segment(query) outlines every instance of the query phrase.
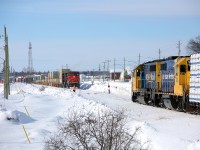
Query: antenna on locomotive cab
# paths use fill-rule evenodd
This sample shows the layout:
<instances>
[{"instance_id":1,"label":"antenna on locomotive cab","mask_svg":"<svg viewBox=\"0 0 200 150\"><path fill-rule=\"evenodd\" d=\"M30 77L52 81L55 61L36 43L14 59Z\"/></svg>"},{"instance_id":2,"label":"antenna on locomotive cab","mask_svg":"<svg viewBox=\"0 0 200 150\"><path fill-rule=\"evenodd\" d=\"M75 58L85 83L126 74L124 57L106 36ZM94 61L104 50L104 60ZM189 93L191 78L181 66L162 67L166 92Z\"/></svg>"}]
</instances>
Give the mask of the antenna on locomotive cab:
<instances>
[{"instance_id":1,"label":"antenna on locomotive cab","mask_svg":"<svg viewBox=\"0 0 200 150\"><path fill-rule=\"evenodd\" d=\"M138 65L140 65L140 59L141 57L139 52L139 56Z\"/></svg>"},{"instance_id":2,"label":"antenna on locomotive cab","mask_svg":"<svg viewBox=\"0 0 200 150\"><path fill-rule=\"evenodd\" d=\"M161 50L159 48L159 61L161 58Z\"/></svg>"},{"instance_id":3,"label":"antenna on locomotive cab","mask_svg":"<svg viewBox=\"0 0 200 150\"><path fill-rule=\"evenodd\" d=\"M179 40L177 44L178 52L178 56L180 56L181 50L180 51L180 46L181 44Z\"/></svg>"}]
</instances>

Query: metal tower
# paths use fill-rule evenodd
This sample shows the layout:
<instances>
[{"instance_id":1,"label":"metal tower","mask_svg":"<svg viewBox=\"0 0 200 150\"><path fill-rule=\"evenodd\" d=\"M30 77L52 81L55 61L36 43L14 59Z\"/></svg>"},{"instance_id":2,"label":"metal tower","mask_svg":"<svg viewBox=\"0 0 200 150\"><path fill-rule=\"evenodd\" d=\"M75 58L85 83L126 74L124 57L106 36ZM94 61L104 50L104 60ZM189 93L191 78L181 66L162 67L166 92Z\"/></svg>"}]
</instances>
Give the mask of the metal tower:
<instances>
[{"instance_id":1,"label":"metal tower","mask_svg":"<svg viewBox=\"0 0 200 150\"><path fill-rule=\"evenodd\" d=\"M33 68L32 55L32 46L30 41L29 43L29 45L28 58L29 56L28 61L28 68L27 72L32 73L33 73L34 69Z\"/></svg>"}]
</instances>

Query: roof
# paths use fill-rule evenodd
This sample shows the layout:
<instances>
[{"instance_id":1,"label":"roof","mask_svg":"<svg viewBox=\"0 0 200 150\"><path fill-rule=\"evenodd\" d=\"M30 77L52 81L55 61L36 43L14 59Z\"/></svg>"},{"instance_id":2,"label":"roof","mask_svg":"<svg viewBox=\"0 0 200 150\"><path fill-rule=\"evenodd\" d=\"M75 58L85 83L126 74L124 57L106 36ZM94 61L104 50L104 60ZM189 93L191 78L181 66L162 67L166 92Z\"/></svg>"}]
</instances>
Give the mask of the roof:
<instances>
[{"instance_id":1,"label":"roof","mask_svg":"<svg viewBox=\"0 0 200 150\"><path fill-rule=\"evenodd\" d=\"M181 58L190 57L188 56L169 56L169 57L162 59L158 59L146 62L143 64L153 63L154 62L163 61L170 60L174 60L179 57Z\"/></svg>"},{"instance_id":2,"label":"roof","mask_svg":"<svg viewBox=\"0 0 200 150\"><path fill-rule=\"evenodd\" d=\"M115 69L115 72L122 72L124 70L120 69ZM110 69L110 73L114 73L114 69Z\"/></svg>"}]
</instances>

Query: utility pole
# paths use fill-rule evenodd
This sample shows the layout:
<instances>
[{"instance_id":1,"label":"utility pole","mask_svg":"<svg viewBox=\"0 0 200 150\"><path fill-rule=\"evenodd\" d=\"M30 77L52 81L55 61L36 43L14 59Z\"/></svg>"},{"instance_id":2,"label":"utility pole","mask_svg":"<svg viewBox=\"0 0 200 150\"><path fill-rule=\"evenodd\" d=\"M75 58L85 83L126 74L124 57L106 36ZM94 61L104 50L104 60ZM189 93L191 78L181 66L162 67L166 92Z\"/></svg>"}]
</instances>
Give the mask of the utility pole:
<instances>
[{"instance_id":1,"label":"utility pole","mask_svg":"<svg viewBox=\"0 0 200 150\"><path fill-rule=\"evenodd\" d=\"M159 48L159 61L161 58L161 52Z\"/></svg>"},{"instance_id":2,"label":"utility pole","mask_svg":"<svg viewBox=\"0 0 200 150\"><path fill-rule=\"evenodd\" d=\"M99 73L101 70L101 65L99 63Z\"/></svg>"},{"instance_id":3,"label":"utility pole","mask_svg":"<svg viewBox=\"0 0 200 150\"><path fill-rule=\"evenodd\" d=\"M104 79L105 67L105 63L107 62L102 62L104 63L103 70L103 81L104 83Z\"/></svg>"},{"instance_id":4,"label":"utility pole","mask_svg":"<svg viewBox=\"0 0 200 150\"><path fill-rule=\"evenodd\" d=\"M107 68L108 76L110 76L109 62L110 64L111 60L106 60L108 64L107 63Z\"/></svg>"},{"instance_id":5,"label":"utility pole","mask_svg":"<svg viewBox=\"0 0 200 150\"><path fill-rule=\"evenodd\" d=\"M4 50L5 48L5 59L4 63L5 61L4 65L5 63L4 70L5 68L4 73L4 98L7 99L8 99L8 96L10 92L9 83L9 62L8 47L8 39L5 25L4 27L4 31L5 45Z\"/></svg>"},{"instance_id":6,"label":"utility pole","mask_svg":"<svg viewBox=\"0 0 200 150\"><path fill-rule=\"evenodd\" d=\"M68 69L69 68L67 63L66 65L66 69Z\"/></svg>"},{"instance_id":7,"label":"utility pole","mask_svg":"<svg viewBox=\"0 0 200 150\"><path fill-rule=\"evenodd\" d=\"M8 49L9 51L8 42L8 36L6 36L7 42L7 65L8 63L7 68L7 72L8 76L7 74L8 79L8 83L7 81L8 87L8 95L10 95L10 71L9 58L9 53Z\"/></svg>"},{"instance_id":8,"label":"utility pole","mask_svg":"<svg viewBox=\"0 0 200 150\"><path fill-rule=\"evenodd\" d=\"M6 91L7 86L6 85L7 81L5 80L7 79L6 76L6 62L4 58L4 98L8 97L7 96ZM6 48L4 44L4 51L6 51Z\"/></svg>"},{"instance_id":9,"label":"utility pole","mask_svg":"<svg viewBox=\"0 0 200 150\"><path fill-rule=\"evenodd\" d=\"M178 51L178 55L180 58L181 49L180 51L180 46L181 44L179 40L177 45Z\"/></svg>"},{"instance_id":10,"label":"utility pole","mask_svg":"<svg viewBox=\"0 0 200 150\"><path fill-rule=\"evenodd\" d=\"M94 82L94 68L93 71L93 78L92 85Z\"/></svg>"},{"instance_id":11,"label":"utility pole","mask_svg":"<svg viewBox=\"0 0 200 150\"><path fill-rule=\"evenodd\" d=\"M100 80L101 74L101 64L99 64L99 73L98 74Z\"/></svg>"},{"instance_id":12,"label":"utility pole","mask_svg":"<svg viewBox=\"0 0 200 150\"><path fill-rule=\"evenodd\" d=\"M124 58L124 83L125 81L125 68L126 70L125 66L126 67L125 61L126 62L125 56Z\"/></svg>"},{"instance_id":13,"label":"utility pole","mask_svg":"<svg viewBox=\"0 0 200 150\"><path fill-rule=\"evenodd\" d=\"M115 61L116 61L114 57L114 83L115 81L115 64L116 66Z\"/></svg>"},{"instance_id":14,"label":"utility pole","mask_svg":"<svg viewBox=\"0 0 200 150\"><path fill-rule=\"evenodd\" d=\"M109 62L111 62L111 60L106 60L108 64L107 66L107 70L109 73Z\"/></svg>"}]
</instances>

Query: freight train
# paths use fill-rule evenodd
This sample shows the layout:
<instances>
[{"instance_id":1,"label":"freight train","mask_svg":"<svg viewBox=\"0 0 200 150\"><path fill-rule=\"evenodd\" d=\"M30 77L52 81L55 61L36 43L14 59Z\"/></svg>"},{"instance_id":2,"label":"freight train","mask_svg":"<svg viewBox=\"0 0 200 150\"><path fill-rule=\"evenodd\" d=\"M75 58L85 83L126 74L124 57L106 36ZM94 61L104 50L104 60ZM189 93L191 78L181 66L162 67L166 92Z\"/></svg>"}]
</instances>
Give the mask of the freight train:
<instances>
[{"instance_id":1,"label":"freight train","mask_svg":"<svg viewBox=\"0 0 200 150\"><path fill-rule=\"evenodd\" d=\"M80 86L80 76L79 72L75 71L70 71L66 73L63 73L62 76L62 82L65 88L66 87L71 87L75 85L75 86L79 88Z\"/></svg>"},{"instance_id":2,"label":"freight train","mask_svg":"<svg viewBox=\"0 0 200 150\"><path fill-rule=\"evenodd\" d=\"M47 85L58 87L66 87L68 88L74 86L74 85L79 88L80 86L80 73L77 71L72 71L69 69L62 69L59 71L49 72L48 75L48 79L40 80L36 80L34 83L38 84Z\"/></svg>"},{"instance_id":3,"label":"freight train","mask_svg":"<svg viewBox=\"0 0 200 150\"><path fill-rule=\"evenodd\" d=\"M187 112L196 113L200 114L200 54L194 54L190 56L172 56L165 59L160 59L147 62L139 65L133 70L132 91L132 102L138 102L144 104L167 108Z\"/></svg>"}]
</instances>

